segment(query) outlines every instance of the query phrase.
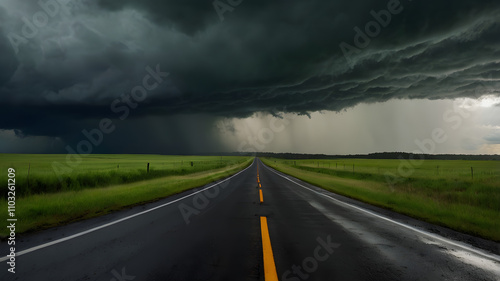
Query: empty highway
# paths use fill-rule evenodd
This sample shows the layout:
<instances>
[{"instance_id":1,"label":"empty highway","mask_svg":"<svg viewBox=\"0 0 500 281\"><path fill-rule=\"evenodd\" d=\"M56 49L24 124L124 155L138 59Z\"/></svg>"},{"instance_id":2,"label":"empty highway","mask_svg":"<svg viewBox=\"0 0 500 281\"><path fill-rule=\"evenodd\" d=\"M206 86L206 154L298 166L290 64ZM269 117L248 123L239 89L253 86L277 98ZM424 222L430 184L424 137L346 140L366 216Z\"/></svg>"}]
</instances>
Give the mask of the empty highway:
<instances>
[{"instance_id":1,"label":"empty highway","mask_svg":"<svg viewBox=\"0 0 500 281\"><path fill-rule=\"evenodd\" d=\"M252 165L228 179L148 204L101 217L20 237L17 247L16 274L9 273L6 258L9 246L3 240L0 248L3 254L0 280L104 280L108 281L143 280L386 280L500 280L500 245L451 231L333 194L271 169L256 159Z\"/></svg>"}]
</instances>

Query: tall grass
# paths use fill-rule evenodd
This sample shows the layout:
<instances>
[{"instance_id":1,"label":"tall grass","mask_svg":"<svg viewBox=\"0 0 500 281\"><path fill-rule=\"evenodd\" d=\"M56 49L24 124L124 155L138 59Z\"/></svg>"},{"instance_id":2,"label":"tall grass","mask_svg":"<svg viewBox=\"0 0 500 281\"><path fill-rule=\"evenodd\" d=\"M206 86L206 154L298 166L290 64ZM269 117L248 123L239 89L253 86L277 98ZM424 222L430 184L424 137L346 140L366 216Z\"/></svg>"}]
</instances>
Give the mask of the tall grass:
<instances>
[{"instance_id":1,"label":"tall grass","mask_svg":"<svg viewBox=\"0 0 500 281\"><path fill-rule=\"evenodd\" d=\"M176 176L192 174L208 170L219 169L244 162L248 157L189 156L136 155L89 155L83 158L81 163L75 166L69 172L57 175L52 165L55 161L69 168L66 162L66 155L0 154L0 182L7 182L7 168L14 168L16 172L16 197L23 197L38 194L51 193L109 186L135 182L168 176ZM0 198L5 199L7 194L7 185L0 185ZM147 163L150 163L150 169L147 173Z\"/></svg>"},{"instance_id":2,"label":"tall grass","mask_svg":"<svg viewBox=\"0 0 500 281\"><path fill-rule=\"evenodd\" d=\"M337 193L434 223L493 240L500 241L500 161L425 160L403 176L398 170L403 160L342 159L336 160L288 160L263 158L264 163L307 182ZM387 181L386 172L398 177L398 181ZM474 178L472 178L470 167L474 167Z\"/></svg>"},{"instance_id":3,"label":"tall grass","mask_svg":"<svg viewBox=\"0 0 500 281\"><path fill-rule=\"evenodd\" d=\"M182 175L173 175L121 184L76 190L72 190L42 194L36 194L16 199L16 217L21 218L16 225L16 232L20 234L26 232L40 230L102 215L135 205L153 201L227 177L249 166L252 162L252 158L246 157L239 160L234 164L220 168ZM7 200L0 200L0 210L7 210ZM8 229L0 229L0 237L6 238ZM0 212L0 219L4 221L7 217L7 212Z\"/></svg>"}]
</instances>

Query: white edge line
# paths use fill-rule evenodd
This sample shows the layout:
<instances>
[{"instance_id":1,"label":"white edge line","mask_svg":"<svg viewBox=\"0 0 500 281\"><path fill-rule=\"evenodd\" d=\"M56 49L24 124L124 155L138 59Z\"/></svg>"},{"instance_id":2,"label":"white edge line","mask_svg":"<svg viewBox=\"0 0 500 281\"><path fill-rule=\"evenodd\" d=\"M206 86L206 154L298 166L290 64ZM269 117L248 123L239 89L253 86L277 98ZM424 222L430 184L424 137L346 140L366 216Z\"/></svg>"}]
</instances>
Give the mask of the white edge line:
<instances>
[{"instance_id":1,"label":"white edge line","mask_svg":"<svg viewBox=\"0 0 500 281\"><path fill-rule=\"evenodd\" d=\"M34 251L54 245L88 234L107 227L121 222L150 212L169 205L204 191L222 183L234 177L250 168L255 163L255 157L253 163L243 170L217 183L207 187L203 189L182 197L161 205L155 207L132 215L113 221L109 223L80 232L67 237L66 237L46 243L18 252L16 252L16 256L20 256ZM0 258L0 262L8 260L7 256Z\"/></svg>"},{"instance_id":2,"label":"white edge line","mask_svg":"<svg viewBox=\"0 0 500 281\"><path fill-rule=\"evenodd\" d=\"M265 167L272 172L296 184L297 185L334 201L368 214L395 224L416 232L430 237L455 246L474 253L487 258L500 262L500 256L489 254L474 248L458 243L446 238L427 232L405 224L396 221L365 209L342 201L325 194L323 194L317 191L307 187L284 176L276 172L271 168L264 164Z\"/></svg>"}]
</instances>

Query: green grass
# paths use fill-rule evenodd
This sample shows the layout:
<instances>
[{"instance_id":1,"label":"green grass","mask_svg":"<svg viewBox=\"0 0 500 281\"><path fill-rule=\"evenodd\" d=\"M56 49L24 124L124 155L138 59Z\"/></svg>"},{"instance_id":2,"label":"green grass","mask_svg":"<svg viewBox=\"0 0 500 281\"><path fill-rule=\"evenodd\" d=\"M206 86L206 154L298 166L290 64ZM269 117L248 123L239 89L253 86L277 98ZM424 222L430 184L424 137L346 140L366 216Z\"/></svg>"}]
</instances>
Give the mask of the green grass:
<instances>
[{"instance_id":1,"label":"green grass","mask_svg":"<svg viewBox=\"0 0 500 281\"><path fill-rule=\"evenodd\" d=\"M500 241L500 161L427 160L410 164L402 160L339 159L333 160L288 160L265 158L264 163L276 169L328 190L375 205L396 211L420 219L467 233L493 240ZM474 170L474 180L471 174L471 166Z\"/></svg>"},{"instance_id":2,"label":"green grass","mask_svg":"<svg viewBox=\"0 0 500 281\"><path fill-rule=\"evenodd\" d=\"M159 174L151 178L146 177L142 179L139 177L127 183L111 184L107 182L100 186L85 187L82 183L79 188L47 193L33 193L18 197L16 193L16 217L18 221L16 227L16 233L20 234L66 224L75 221L94 217L143 203L150 202L227 177L243 169L251 164L253 159L248 157L223 157L222 164L219 157L182 156L120 155L94 155L85 161L71 177L78 179L78 175L94 174L99 175L107 175L111 171L104 169L116 160L120 160L120 170L124 166L123 173L140 174L137 170L146 163L150 161L152 167L160 167L161 163L165 163L162 171L166 172L167 176ZM38 175L42 179L45 173L46 178L51 179L51 172L45 161L56 159L60 159L61 155L21 155L17 158L13 155L9 155L11 163L6 164L2 157L1 167L13 165L16 169L16 191L25 187L18 181L23 172L22 161L29 158L35 167L39 167ZM0 220L7 221L7 201L4 197L0 202ZM5 237L7 233L6 229L0 229L0 236ZM204 171L200 168L194 170L195 166L204 167ZM189 166L191 161L195 162L194 167Z\"/></svg>"},{"instance_id":3,"label":"green grass","mask_svg":"<svg viewBox=\"0 0 500 281\"><path fill-rule=\"evenodd\" d=\"M79 164L72 166L66 161L67 155L41 154L0 154L0 182L7 182L7 168L15 168L16 174L17 197L21 197L40 194L100 187L129 183L173 175L185 175L218 168L227 167L244 161L249 158L243 157L196 156L133 155L103 155L98 154L83 156ZM7 185L0 185L0 198L6 198L7 192ZM147 163L150 163L150 171L147 173Z\"/></svg>"}]
</instances>

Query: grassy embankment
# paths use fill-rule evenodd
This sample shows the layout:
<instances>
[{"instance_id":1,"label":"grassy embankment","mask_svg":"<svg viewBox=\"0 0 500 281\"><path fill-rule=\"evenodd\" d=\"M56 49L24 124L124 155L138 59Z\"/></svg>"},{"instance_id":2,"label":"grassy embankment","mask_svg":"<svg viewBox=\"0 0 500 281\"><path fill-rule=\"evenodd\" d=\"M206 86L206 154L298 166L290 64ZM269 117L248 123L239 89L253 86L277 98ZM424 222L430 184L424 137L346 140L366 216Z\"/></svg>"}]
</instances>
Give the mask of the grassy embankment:
<instances>
[{"instance_id":1,"label":"grassy embankment","mask_svg":"<svg viewBox=\"0 0 500 281\"><path fill-rule=\"evenodd\" d=\"M0 154L0 170L5 172L0 176L0 181L7 183L7 168L16 169L16 216L18 220L16 233L39 230L101 215L132 206L153 201L230 176L250 165L253 159L246 157L224 157L208 156L171 156L149 155L90 155L84 158L81 164L76 166L72 172L64 175L61 183L52 169L52 161L64 163L66 155L28 155ZM7 217L7 191L4 186L0 200L1 220L5 221ZM7 230L0 230L0 236L6 236ZM146 172L146 164L150 162L150 173ZM28 163L30 164L29 188L28 185Z\"/></svg>"},{"instance_id":2,"label":"grassy embankment","mask_svg":"<svg viewBox=\"0 0 500 281\"><path fill-rule=\"evenodd\" d=\"M262 160L267 165L305 181L333 192L353 198L433 223L478 236L493 240L500 241L500 162L496 161L425 160L419 163L414 162L404 167L408 163L401 160L342 159L330 160L288 160L267 158ZM475 171L472 179L471 166Z\"/></svg>"}]
</instances>

